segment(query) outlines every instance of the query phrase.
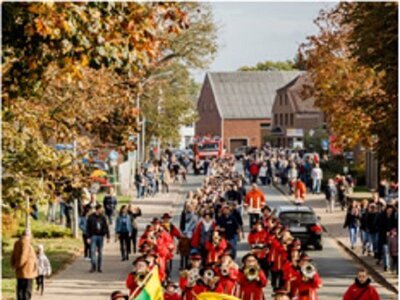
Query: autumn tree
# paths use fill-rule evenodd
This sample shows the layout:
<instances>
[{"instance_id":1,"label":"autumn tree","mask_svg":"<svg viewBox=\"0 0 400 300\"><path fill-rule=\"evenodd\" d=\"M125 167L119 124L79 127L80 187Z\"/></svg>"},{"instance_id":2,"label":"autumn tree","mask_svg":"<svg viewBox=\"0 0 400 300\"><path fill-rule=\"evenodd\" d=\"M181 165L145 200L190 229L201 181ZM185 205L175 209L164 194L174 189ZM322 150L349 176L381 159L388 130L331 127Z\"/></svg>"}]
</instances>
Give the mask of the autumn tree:
<instances>
[{"instance_id":1,"label":"autumn tree","mask_svg":"<svg viewBox=\"0 0 400 300\"><path fill-rule=\"evenodd\" d=\"M150 74L173 50L168 47L172 35L177 37L190 27L185 5L177 3L109 3L105 2L21 3L3 3L2 11L3 27L2 35L3 47L2 56L3 82L3 175L3 199L5 203L17 204L27 196L32 197L34 201L53 196L56 178L77 178L85 172L78 163L74 163L70 154L57 152L49 144L56 142L71 142L72 137L81 140L81 145L85 144L83 140L98 139L123 144L128 132L134 131L136 122L135 94L140 92L136 84ZM106 123L105 130L99 130L99 123Z\"/></svg>"},{"instance_id":2,"label":"autumn tree","mask_svg":"<svg viewBox=\"0 0 400 300\"><path fill-rule=\"evenodd\" d=\"M319 34L308 37L306 42L299 49L302 60L305 64L312 83L306 87L306 97L314 96L316 105L325 113L330 128L337 138L337 142L343 147L352 147L360 143L375 150L378 159L386 169L386 175L391 178L397 178L397 163L398 159L397 148L397 114L398 110L397 97L397 45L398 41L397 28L397 3L360 3L341 3L334 9L327 11L322 11L315 22L319 29Z\"/></svg>"},{"instance_id":3,"label":"autumn tree","mask_svg":"<svg viewBox=\"0 0 400 300\"><path fill-rule=\"evenodd\" d=\"M239 71L271 71L278 70L287 71L296 70L295 64L294 61L289 60L283 61L274 61L266 60L268 61L258 63L254 66L250 67L248 66L244 66L240 68L239 67Z\"/></svg>"}]
</instances>

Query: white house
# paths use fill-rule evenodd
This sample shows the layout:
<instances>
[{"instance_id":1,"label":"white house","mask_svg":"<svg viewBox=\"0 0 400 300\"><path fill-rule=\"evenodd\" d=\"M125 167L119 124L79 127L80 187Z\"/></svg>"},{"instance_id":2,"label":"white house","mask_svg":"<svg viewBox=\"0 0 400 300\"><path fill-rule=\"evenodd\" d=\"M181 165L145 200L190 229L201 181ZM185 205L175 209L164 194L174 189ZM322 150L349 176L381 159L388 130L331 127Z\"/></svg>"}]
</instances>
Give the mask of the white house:
<instances>
[{"instance_id":1,"label":"white house","mask_svg":"<svg viewBox=\"0 0 400 300\"><path fill-rule=\"evenodd\" d=\"M195 129L194 124L192 124L188 126L181 126L180 131L180 140L179 149L185 149L191 144L192 144L195 132Z\"/></svg>"}]
</instances>

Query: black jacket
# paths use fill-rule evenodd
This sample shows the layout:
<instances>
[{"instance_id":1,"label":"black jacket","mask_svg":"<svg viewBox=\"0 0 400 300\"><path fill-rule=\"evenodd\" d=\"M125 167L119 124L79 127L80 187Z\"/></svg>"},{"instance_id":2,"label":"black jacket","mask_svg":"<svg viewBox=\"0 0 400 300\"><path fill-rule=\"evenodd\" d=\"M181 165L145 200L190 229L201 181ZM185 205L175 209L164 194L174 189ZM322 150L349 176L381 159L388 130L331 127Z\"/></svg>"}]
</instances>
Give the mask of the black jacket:
<instances>
[{"instance_id":1,"label":"black jacket","mask_svg":"<svg viewBox=\"0 0 400 300\"><path fill-rule=\"evenodd\" d=\"M108 239L110 236L108 224L106 218L103 214L99 215L98 215L94 213L88 217L87 226L87 234L90 238L94 235L104 236L106 235Z\"/></svg>"}]
</instances>

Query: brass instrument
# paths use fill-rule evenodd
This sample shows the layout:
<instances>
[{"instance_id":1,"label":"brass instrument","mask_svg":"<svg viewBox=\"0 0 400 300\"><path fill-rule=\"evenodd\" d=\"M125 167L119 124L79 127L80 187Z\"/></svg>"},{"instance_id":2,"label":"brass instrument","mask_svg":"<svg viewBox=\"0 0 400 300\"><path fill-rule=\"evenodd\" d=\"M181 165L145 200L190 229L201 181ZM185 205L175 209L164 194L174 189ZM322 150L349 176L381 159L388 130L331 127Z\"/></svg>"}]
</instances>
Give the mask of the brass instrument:
<instances>
[{"instance_id":1,"label":"brass instrument","mask_svg":"<svg viewBox=\"0 0 400 300\"><path fill-rule=\"evenodd\" d=\"M246 278L250 281L256 280L259 276L259 273L260 269L258 267L253 266L245 268L244 273Z\"/></svg>"},{"instance_id":2,"label":"brass instrument","mask_svg":"<svg viewBox=\"0 0 400 300\"><path fill-rule=\"evenodd\" d=\"M199 278L200 278L199 271L199 269L197 268L193 268L189 270L184 270L180 272L180 276L181 276L188 279L188 286L194 286Z\"/></svg>"},{"instance_id":3,"label":"brass instrument","mask_svg":"<svg viewBox=\"0 0 400 300\"><path fill-rule=\"evenodd\" d=\"M220 237L218 236L213 236L213 238L212 242L214 246L217 246L218 245L220 241Z\"/></svg>"},{"instance_id":4,"label":"brass instrument","mask_svg":"<svg viewBox=\"0 0 400 300\"><path fill-rule=\"evenodd\" d=\"M307 263L301 267L301 272L304 277L308 279L312 279L316 273L316 269L315 266L310 263Z\"/></svg>"},{"instance_id":5,"label":"brass instrument","mask_svg":"<svg viewBox=\"0 0 400 300\"><path fill-rule=\"evenodd\" d=\"M204 276L207 280L212 280L215 276L215 274L213 270L209 269L205 271Z\"/></svg>"},{"instance_id":6,"label":"brass instrument","mask_svg":"<svg viewBox=\"0 0 400 300\"><path fill-rule=\"evenodd\" d=\"M145 279L149 272L145 271L147 272L139 272L135 273L135 281L139 284L141 284Z\"/></svg>"},{"instance_id":7,"label":"brass instrument","mask_svg":"<svg viewBox=\"0 0 400 300\"><path fill-rule=\"evenodd\" d=\"M229 275L229 270L227 266L222 266L221 269L221 275L225 277Z\"/></svg>"}]
</instances>

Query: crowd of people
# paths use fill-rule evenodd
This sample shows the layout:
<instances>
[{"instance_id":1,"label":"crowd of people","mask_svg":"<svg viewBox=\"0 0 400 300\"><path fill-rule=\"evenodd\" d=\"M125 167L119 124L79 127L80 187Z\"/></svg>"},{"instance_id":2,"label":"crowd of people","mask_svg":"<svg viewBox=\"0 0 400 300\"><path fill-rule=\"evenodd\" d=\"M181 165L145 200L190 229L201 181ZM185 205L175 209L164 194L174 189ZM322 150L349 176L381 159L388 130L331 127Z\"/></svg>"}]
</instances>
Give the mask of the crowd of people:
<instances>
[{"instance_id":1,"label":"crowd of people","mask_svg":"<svg viewBox=\"0 0 400 300\"><path fill-rule=\"evenodd\" d=\"M301 242L290 234L287 228L272 214L266 203L265 197L255 183L247 193L244 184L245 178L236 171L234 158L212 162L210 166L212 175L206 177L203 186L195 191L189 193L181 215L179 227L171 223L172 216L166 213L158 218L154 218L139 239L139 256L134 260L132 272L127 276L126 285L132 298L140 293L143 282L151 270L157 267L159 277L165 286L164 299L195 299L200 293L210 291L236 296L244 300L264 300L264 289L270 280L275 299L316 299L318 289L323 284L309 256L301 250ZM244 238L244 226L242 217L249 213L251 230L247 238L249 248L247 253L241 258L241 267L236 263L238 242ZM175 241L178 241L178 250L181 256L179 282L171 282L172 260L175 250Z\"/></svg>"}]
</instances>

